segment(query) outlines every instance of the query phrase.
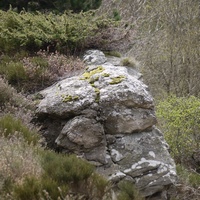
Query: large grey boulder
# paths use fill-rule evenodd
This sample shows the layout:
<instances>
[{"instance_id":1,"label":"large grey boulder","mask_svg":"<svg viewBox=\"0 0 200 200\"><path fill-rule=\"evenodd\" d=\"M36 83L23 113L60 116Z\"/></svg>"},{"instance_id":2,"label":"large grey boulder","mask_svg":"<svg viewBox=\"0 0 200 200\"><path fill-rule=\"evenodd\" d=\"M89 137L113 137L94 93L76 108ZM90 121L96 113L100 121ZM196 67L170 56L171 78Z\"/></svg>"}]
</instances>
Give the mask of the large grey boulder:
<instances>
[{"instance_id":1,"label":"large grey boulder","mask_svg":"<svg viewBox=\"0 0 200 200\"><path fill-rule=\"evenodd\" d=\"M75 153L81 157L86 159L97 167L97 171L113 182L118 183L123 180L129 180L135 183L144 196L150 196L163 190L176 182L176 177L175 164L168 151L168 146L165 141L161 132L155 127L156 121L154 110L153 98L148 91L148 87L139 79L140 76L136 73L130 73L127 67L106 62L105 54L96 50L88 52L84 59L89 64L84 73L80 75L65 79L40 92L41 99L38 105L37 113L38 117L44 120L44 135L51 146L58 147L62 152Z\"/></svg>"}]
</instances>

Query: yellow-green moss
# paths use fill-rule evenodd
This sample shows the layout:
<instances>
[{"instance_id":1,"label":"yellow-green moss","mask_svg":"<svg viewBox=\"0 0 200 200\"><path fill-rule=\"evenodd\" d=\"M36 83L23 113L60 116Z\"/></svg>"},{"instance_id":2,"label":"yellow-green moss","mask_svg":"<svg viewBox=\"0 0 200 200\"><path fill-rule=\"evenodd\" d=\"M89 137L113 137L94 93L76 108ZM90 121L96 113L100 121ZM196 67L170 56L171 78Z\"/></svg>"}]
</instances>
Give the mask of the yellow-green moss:
<instances>
[{"instance_id":1,"label":"yellow-green moss","mask_svg":"<svg viewBox=\"0 0 200 200\"><path fill-rule=\"evenodd\" d=\"M99 103L100 96L100 92L99 88L95 88L96 97L95 100L96 103Z\"/></svg>"},{"instance_id":2,"label":"yellow-green moss","mask_svg":"<svg viewBox=\"0 0 200 200\"><path fill-rule=\"evenodd\" d=\"M122 75L112 78L112 81L108 84L117 84L122 82L126 77Z\"/></svg>"},{"instance_id":3,"label":"yellow-green moss","mask_svg":"<svg viewBox=\"0 0 200 200\"><path fill-rule=\"evenodd\" d=\"M107 73L103 73L102 76L107 77L109 77L111 75Z\"/></svg>"},{"instance_id":4,"label":"yellow-green moss","mask_svg":"<svg viewBox=\"0 0 200 200\"><path fill-rule=\"evenodd\" d=\"M98 66L98 67L88 72L83 73L81 77L80 76L80 80L90 80L91 77L95 74L100 73L105 70L102 66Z\"/></svg>"},{"instance_id":5,"label":"yellow-green moss","mask_svg":"<svg viewBox=\"0 0 200 200\"><path fill-rule=\"evenodd\" d=\"M78 100L80 98L78 96L74 96L74 97L70 95L62 95L61 98L62 96L62 101L65 102L69 102Z\"/></svg>"},{"instance_id":6,"label":"yellow-green moss","mask_svg":"<svg viewBox=\"0 0 200 200\"><path fill-rule=\"evenodd\" d=\"M119 57L120 59L121 55L119 52L115 51L104 51L104 53L106 56L110 56Z\"/></svg>"},{"instance_id":7,"label":"yellow-green moss","mask_svg":"<svg viewBox=\"0 0 200 200\"><path fill-rule=\"evenodd\" d=\"M95 84L93 83L99 80L99 76L95 76L97 77L92 77L89 79L89 83L91 84Z\"/></svg>"}]
</instances>

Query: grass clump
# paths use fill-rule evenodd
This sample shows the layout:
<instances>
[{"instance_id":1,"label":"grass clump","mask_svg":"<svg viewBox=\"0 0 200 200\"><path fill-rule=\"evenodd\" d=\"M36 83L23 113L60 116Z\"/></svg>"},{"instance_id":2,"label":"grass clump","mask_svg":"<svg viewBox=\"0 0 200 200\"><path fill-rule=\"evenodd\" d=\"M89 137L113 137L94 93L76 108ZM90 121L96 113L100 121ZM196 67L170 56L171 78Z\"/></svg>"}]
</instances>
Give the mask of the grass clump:
<instances>
[{"instance_id":1,"label":"grass clump","mask_svg":"<svg viewBox=\"0 0 200 200\"><path fill-rule=\"evenodd\" d=\"M61 184L66 184L71 182L75 182L73 183L76 184L80 181L81 181L90 177L94 170L93 166L83 161L84 160L77 159L77 157L73 155L68 156L61 154L57 154L53 152L49 151L45 151L43 155L42 156L43 158L42 165L45 172L44 176L49 176L56 181Z\"/></svg>"},{"instance_id":2,"label":"grass clump","mask_svg":"<svg viewBox=\"0 0 200 200\"><path fill-rule=\"evenodd\" d=\"M25 81L27 78L25 70L23 66L22 62L18 62L10 61L9 62L1 63L0 66L0 74L4 75L6 79L7 79L9 83L15 85L19 85L19 83Z\"/></svg>"},{"instance_id":3,"label":"grass clump","mask_svg":"<svg viewBox=\"0 0 200 200\"><path fill-rule=\"evenodd\" d=\"M34 176L35 178L40 177L42 173L42 169L40 163L40 159L37 153L37 146L32 146L30 145L21 137L12 136L12 138L5 138L3 135L2 137L3 133L0 129L0 147L1 145L0 152L0 198L3 192L4 193L12 192L15 183L16 184L21 184L26 176Z\"/></svg>"},{"instance_id":4,"label":"grass clump","mask_svg":"<svg viewBox=\"0 0 200 200\"><path fill-rule=\"evenodd\" d=\"M120 182L118 186L119 186L120 192L117 198L117 200L144 200L144 199L139 192L135 187L134 184L128 181L122 181L124 182Z\"/></svg>"},{"instance_id":5,"label":"grass clump","mask_svg":"<svg viewBox=\"0 0 200 200\"><path fill-rule=\"evenodd\" d=\"M129 67L136 68L136 63L132 60L129 58L125 58L121 60L120 64L123 66L125 66Z\"/></svg>"},{"instance_id":6,"label":"grass clump","mask_svg":"<svg viewBox=\"0 0 200 200\"><path fill-rule=\"evenodd\" d=\"M56 152L45 150L39 147L30 145L22 139L15 137L11 139L0 137L0 143L1 147L0 152L0 197L4 199L23 200L42 200L71 199L73 200L81 198L102 200L105 195L109 192L108 181L94 172L94 166L74 155L57 154Z\"/></svg>"},{"instance_id":7,"label":"grass clump","mask_svg":"<svg viewBox=\"0 0 200 200\"><path fill-rule=\"evenodd\" d=\"M200 174L194 171L192 171L194 172L190 171L183 166L178 164L176 167L177 171L177 173L179 176L180 180L185 182L187 184L195 188L198 188L200 185Z\"/></svg>"},{"instance_id":8,"label":"grass clump","mask_svg":"<svg viewBox=\"0 0 200 200\"><path fill-rule=\"evenodd\" d=\"M14 89L10 87L6 81L4 79L0 78L0 107L6 106L5 105L5 104L12 101L12 102L14 101L13 97Z\"/></svg>"},{"instance_id":9,"label":"grass clump","mask_svg":"<svg viewBox=\"0 0 200 200\"><path fill-rule=\"evenodd\" d=\"M17 119L15 119L12 115L8 114L7 114L0 118L0 129L2 136L8 137L12 137L14 135L24 138L25 141L29 144L33 143L32 144L36 145L39 139L39 137L37 133L35 131L29 130L29 128L24 125L21 120Z\"/></svg>"},{"instance_id":10,"label":"grass clump","mask_svg":"<svg viewBox=\"0 0 200 200\"><path fill-rule=\"evenodd\" d=\"M120 58L121 56L121 54L119 52L115 51L107 51L105 52L104 52L106 56L112 56Z\"/></svg>"}]
</instances>

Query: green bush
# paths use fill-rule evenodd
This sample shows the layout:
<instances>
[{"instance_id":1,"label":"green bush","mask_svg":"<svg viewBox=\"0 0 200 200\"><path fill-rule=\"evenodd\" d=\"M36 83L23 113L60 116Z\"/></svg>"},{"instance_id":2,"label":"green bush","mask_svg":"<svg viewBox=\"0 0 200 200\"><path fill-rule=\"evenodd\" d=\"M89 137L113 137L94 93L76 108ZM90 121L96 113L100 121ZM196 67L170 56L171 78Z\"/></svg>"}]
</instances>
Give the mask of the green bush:
<instances>
[{"instance_id":1,"label":"green bush","mask_svg":"<svg viewBox=\"0 0 200 200\"><path fill-rule=\"evenodd\" d=\"M78 158L74 155L70 155L58 154L52 151L40 151L41 161L41 165L43 169L43 174L39 177L26 177L22 184L15 184L13 191L13 197L19 200L24 200L28 199L33 200L38 199L65 199L68 194L73 193L77 196L83 196L90 199L97 199L101 200L106 193L106 188L108 185L108 181L107 181L99 175L94 173L94 167L85 161Z\"/></svg>"},{"instance_id":2,"label":"green bush","mask_svg":"<svg viewBox=\"0 0 200 200\"><path fill-rule=\"evenodd\" d=\"M120 200L144 200L144 199L139 192L135 187L134 184L128 181L122 181L124 182L120 182L119 185L120 192L117 199Z\"/></svg>"},{"instance_id":3,"label":"green bush","mask_svg":"<svg viewBox=\"0 0 200 200\"><path fill-rule=\"evenodd\" d=\"M199 150L200 138L200 102L199 98L193 96L187 97L180 97L170 96L164 100L161 100L156 107L158 119L160 123L159 124L160 128L164 131L165 138L168 143L170 147L171 153L177 162L184 165L188 165L192 164L191 161L193 153L197 152Z\"/></svg>"},{"instance_id":4,"label":"green bush","mask_svg":"<svg viewBox=\"0 0 200 200\"><path fill-rule=\"evenodd\" d=\"M40 163L40 159L37 152L38 150L38 145L34 146L30 145L21 137L12 136L12 138L7 138L3 136L4 132L0 130L0 167L0 199L2 199L2 193L9 193L13 191L13 188L15 184L21 184L26 176L31 176L40 177L42 173L42 169ZM4 199L10 199L8 197Z\"/></svg>"},{"instance_id":5,"label":"green bush","mask_svg":"<svg viewBox=\"0 0 200 200\"><path fill-rule=\"evenodd\" d=\"M55 180L51 179L51 177L46 178L40 177L41 178L31 177L26 177L22 184L16 184L13 189L13 197L17 200L28 200L26 199L33 200L40 200L44 199L46 200L50 199L54 200L62 198L62 196L66 196L68 191L68 187L67 185L63 186L65 185L60 186Z\"/></svg>"},{"instance_id":6,"label":"green bush","mask_svg":"<svg viewBox=\"0 0 200 200\"><path fill-rule=\"evenodd\" d=\"M22 63L20 62L15 62L11 61L6 63L1 63L0 66L0 74L3 74L10 84L17 85L21 82L25 81L27 78L25 70Z\"/></svg>"},{"instance_id":7,"label":"green bush","mask_svg":"<svg viewBox=\"0 0 200 200\"><path fill-rule=\"evenodd\" d=\"M125 58L121 60L120 64L124 66L133 67L131 68L136 68L136 63L132 60L129 58Z\"/></svg>"},{"instance_id":8,"label":"green bush","mask_svg":"<svg viewBox=\"0 0 200 200\"><path fill-rule=\"evenodd\" d=\"M61 15L57 15L50 12L45 14L38 12L34 13L30 13L23 11L19 13L19 14L11 10L8 11L0 11L0 51L4 52L8 52L17 51L21 49L29 50L33 52L41 49L45 49L49 51L56 51L56 50L68 53L79 51L86 48L87 40L90 41L90 37L96 36L102 28L102 23L104 26L110 27L114 25L114 22L102 16L98 18L93 11L86 12L84 13L74 14L70 12L67 12Z\"/></svg>"},{"instance_id":9,"label":"green bush","mask_svg":"<svg viewBox=\"0 0 200 200\"><path fill-rule=\"evenodd\" d=\"M14 196L16 199L17 200L27 200L27 199L31 200L35 200L40 198L41 185L38 179L34 177L26 177L22 185L19 185L15 186L14 191Z\"/></svg>"},{"instance_id":10,"label":"green bush","mask_svg":"<svg viewBox=\"0 0 200 200\"><path fill-rule=\"evenodd\" d=\"M181 181L184 182L184 183L196 188L198 188L200 185L200 174L199 174L195 172L190 171L183 166L181 165L177 165L176 167L177 173Z\"/></svg>"},{"instance_id":11,"label":"green bush","mask_svg":"<svg viewBox=\"0 0 200 200\"><path fill-rule=\"evenodd\" d=\"M119 57L120 59L121 55L119 52L115 51L104 51L104 53L106 56L110 56Z\"/></svg>"},{"instance_id":12,"label":"green bush","mask_svg":"<svg viewBox=\"0 0 200 200\"><path fill-rule=\"evenodd\" d=\"M4 79L0 78L0 107L4 106L5 104L10 102L10 104L12 100L13 102L12 96L13 98L13 92L14 94L13 88L10 87Z\"/></svg>"},{"instance_id":13,"label":"green bush","mask_svg":"<svg viewBox=\"0 0 200 200\"><path fill-rule=\"evenodd\" d=\"M48 176L55 180L59 183L62 184L66 184L72 182L76 184L81 181L88 179L90 177L94 170L93 166L82 160L73 155L68 156L61 154L57 154L54 152L49 151L45 151L42 157L42 165L44 169L45 172L45 176Z\"/></svg>"},{"instance_id":14,"label":"green bush","mask_svg":"<svg viewBox=\"0 0 200 200\"><path fill-rule=\"evenodd\" d=\"M21 137L23 137L25 141L31 144L31 143L35 145L37 144L39 139L39 135L34 131L30 130L18 119L16 119L12 116L8 114L7 114L0 118L0 126L1 134L3 133L4 136L7 137L14 135Z\"/></svg>"}]
</instances>

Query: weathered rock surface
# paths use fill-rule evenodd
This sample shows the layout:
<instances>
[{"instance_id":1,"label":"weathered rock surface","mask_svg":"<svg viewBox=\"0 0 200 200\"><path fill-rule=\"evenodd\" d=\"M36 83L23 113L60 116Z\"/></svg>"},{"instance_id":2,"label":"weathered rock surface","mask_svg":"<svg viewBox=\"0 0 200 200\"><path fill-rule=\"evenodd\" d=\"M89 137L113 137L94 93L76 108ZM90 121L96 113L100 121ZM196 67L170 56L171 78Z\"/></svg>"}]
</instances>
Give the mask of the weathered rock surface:
<instances>
[{"instance_id":1,"label":"weathered rock surface","mask_svg":"<svg viewBox=\"0 0 200 200\"><path fill-rule=\"evenodd\" d=\"M58 147L65 152L72 152L86 159L97 166L97 171L112 181L117 183L123 180L129 180L135 183L144 196L150 196L156 193L161 192L168 186L176 182L176 176L175 165L168 151L168 146L165 141L161 132L155 127L156 121L154 110L153 99L148 90L147 86L140 80L140 74L135 71L132 73L124 66L113 65L111 62L107 62L107 60L103 53L96 50L97 51L88 51L84 59L89 64L84 73L80 75L65 79L40 92L43 98L38 105L37 113L38 117L44 120L44 135L47 139L49 146ZM57 128L52 128L54 123Z\"/></svg>"}]
</instances>

